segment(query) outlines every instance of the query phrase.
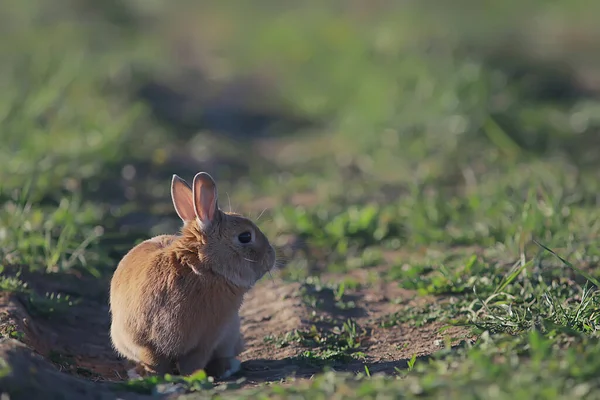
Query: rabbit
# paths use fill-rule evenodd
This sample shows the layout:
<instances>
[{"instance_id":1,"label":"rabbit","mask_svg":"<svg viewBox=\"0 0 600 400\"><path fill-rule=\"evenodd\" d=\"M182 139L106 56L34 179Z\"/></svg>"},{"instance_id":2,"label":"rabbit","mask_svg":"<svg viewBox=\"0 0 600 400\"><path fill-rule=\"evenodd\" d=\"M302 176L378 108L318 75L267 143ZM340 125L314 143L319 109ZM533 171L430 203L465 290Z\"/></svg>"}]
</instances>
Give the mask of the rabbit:
<instances>
[{"instance_id":1,"label":"rabbit","mask_svg":"<svg viewBox=\"0 0 600 400\"><path fill-rule=\"evenodd\" d=\"M254 223L241 215L220 210L218 206L217 189L214 179L207 173L201 172L194 176L192 188L180 177L173 175L171 185L171 196L176 213L183 222L180 235L161 235L147 240L132 248L120 261L111 279L109 300L111 319L110 336L114 349L123 357L136 363L148 374L178 373L182 375L189 375L200 369L217 378L226 378L240 370L242 364L236 357L243 351L244 343L240 330L239 310L244 296L260 278L275 267L276 253L268 239Z\"/></svg>"}]
</instances>

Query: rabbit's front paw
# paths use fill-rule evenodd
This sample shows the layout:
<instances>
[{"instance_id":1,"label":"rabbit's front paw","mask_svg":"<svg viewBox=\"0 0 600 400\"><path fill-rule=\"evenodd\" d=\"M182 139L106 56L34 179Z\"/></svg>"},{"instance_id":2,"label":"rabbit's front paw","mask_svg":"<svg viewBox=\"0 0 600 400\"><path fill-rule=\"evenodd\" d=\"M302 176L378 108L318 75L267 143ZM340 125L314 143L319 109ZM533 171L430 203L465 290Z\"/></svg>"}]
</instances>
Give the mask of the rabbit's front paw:
<instances>
[{"instance_id":1,"label":"rabbit's front paw","mask_svg":"<svg viewBox=\"0 0 600 400\"><path fill-rule=\"evenodd\" d=\"M220 378L224 379L229 377L235 374L241 370L241 361L236 358L232 358L230 361L230 365L228 369L222 374Z\"/></svg>"}]
</instances>

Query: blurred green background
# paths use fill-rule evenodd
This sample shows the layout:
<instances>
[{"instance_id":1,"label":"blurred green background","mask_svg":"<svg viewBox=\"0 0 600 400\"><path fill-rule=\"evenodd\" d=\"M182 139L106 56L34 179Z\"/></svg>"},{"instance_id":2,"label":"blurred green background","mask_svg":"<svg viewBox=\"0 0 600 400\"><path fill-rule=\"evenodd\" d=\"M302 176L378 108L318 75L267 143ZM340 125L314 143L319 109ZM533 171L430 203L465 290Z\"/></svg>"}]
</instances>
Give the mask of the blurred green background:
<instances>
[{"instance_id":1,"label":"blurred green background","mask_svg":"<svg viewBox=\"0 0 600 400\"><path fill-rule=\"evenodd\" d=\"M521 256L533 236L587 259L597 258L598 161L600 114L600 30L597 21L600 3L585 1L388 1L220 2L112 0L5 0L0 15L0 87L0 251L5 262L55 270L81 266L92 271L112 270L120 256L137 240L176 229L179 225L169 199L169 180L174 172L188 180L199 170L209 171L219 182L222 208L266 216L259 222L283 251L300 276L326 268L373 265L382 260L382 248L413 251L421 247L478 246L502 251L509 259ZM297 258L296 249L311 249Z\"/></svg>"}]
</instances>

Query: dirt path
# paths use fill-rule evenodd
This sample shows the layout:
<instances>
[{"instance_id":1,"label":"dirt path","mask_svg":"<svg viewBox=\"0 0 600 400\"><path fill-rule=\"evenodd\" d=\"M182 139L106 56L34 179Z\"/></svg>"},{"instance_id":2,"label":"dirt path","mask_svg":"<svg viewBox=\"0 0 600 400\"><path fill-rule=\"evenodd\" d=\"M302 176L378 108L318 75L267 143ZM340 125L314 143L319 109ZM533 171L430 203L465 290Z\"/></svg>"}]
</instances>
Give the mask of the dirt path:
<instances>
[{"instance_id":1,"label":"dirt path","mask_svg":"<svg viewBox=\"0 0 600 400\"><path fill-rule=\"evenodd\" d=\"M248 346L242 355L242 371L231 379L245 378L243 385L255 385L268 381L280 381L290 377L305 378L319 372L327 365L336 370L363 371L367 365L371 373L394 373L395 368L403 369L412 355L425 356L439 349L445 338L437 331L443 324L434 322L417 328L410 321L383 328L380 322L388 316L432 299L416 298L412 292L400 289L396 284L379 282L359 288L345 290L342 296L336 296L333 290L320 284L312 285L283 282L277 279L263 281L249 293L241 310L243 331ZM15 388L28 389L10 398L36 398L35 394L44 393L44 398L52 398L52 394L69 395L64 398L114 398L115 393L108 383L122 382L126 374L126 365L112 350L109 338L109 318L106 291L108 280L85 278L72 275L22 274L20 278L28 283L30 292L13 293L0 291L0 331L4 337L0 343L0 358L7 362L12 371L1 374L6 365L0 365L0 388L13 393ZM75 302L57 310L40 300L48 291L72 296ZM456 327L445 331L444 335L461 339L465 333ZM357 342L357 349L340 351L349 337ZM339 329L350 318L355 329L351 334ZM136 393L122 393L120 398L144 398ZM328 281L335 282L338 277L329 275Z\"/></svg>"}]
</instances>

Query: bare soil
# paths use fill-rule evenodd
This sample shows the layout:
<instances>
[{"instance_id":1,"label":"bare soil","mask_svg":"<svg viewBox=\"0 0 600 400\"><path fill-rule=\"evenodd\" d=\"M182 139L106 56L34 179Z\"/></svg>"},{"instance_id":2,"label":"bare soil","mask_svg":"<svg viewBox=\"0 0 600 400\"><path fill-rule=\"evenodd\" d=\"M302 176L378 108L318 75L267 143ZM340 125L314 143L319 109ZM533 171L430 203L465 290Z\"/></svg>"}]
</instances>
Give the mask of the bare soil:
<instances>
[{"instance_id":1,"label":"bare soil","mask_svg":"<svg viewBox=\"0 0 600 400\"><path fill-rule=\"evenodd\" d=\"M10 392L11 399L60 398L74 399L95 398L113 398L116 394L113 383L125 380L128 366L112 349L109 337L109 312L107 298L108 279L98 279L69 274L34 274L22 269L21 277L38 296L53 292L70 295L76 302L64 309L45 312L31 304L31 294L0 292L0 375L0 392ZM281 337L294 330L307 331L314 325L319 329L326 328L334 322L352 318L363 330L360 350L366 356L343 362L335 362L329 366L336 370L363 372L367 365L371 373L393 374L396 369L406 368L407 361L415 354L420 357L429 355L443 346L445 335L450 337L455 341L466 338L466 331L456 328L446 329L443 335L438 331L442 323L431 323L417 328L410 323L402 323L389 328L381 328L377 321L392 313L401 311L405 307L423 304L434 299L416 297L413 292L401 289L394 283L372 282L357 290L345 290L344 299L354 301L355 307L339 310L330 292L325 291L310 293L322 300L317 310L306 304L300 283L286 283L278 279L264 279L248 294L242 307L242 330L246 340L246 350L241 354L242 370L230 379L244 378L242 385L256 385L269 381L284 381L289 378L308 378L322 370L325 366L306 361L301 355L309 349L294 341L281 347L264 339L268 336ZM120 398L143 398L147 396L127 392L118 394ZM364 280L368 274L359 271L354 278ZM323 279L334 280L340 278L331 274ZM7 268L4 273L14 273L17 268Z\"/></svg>"}]
</instances>

